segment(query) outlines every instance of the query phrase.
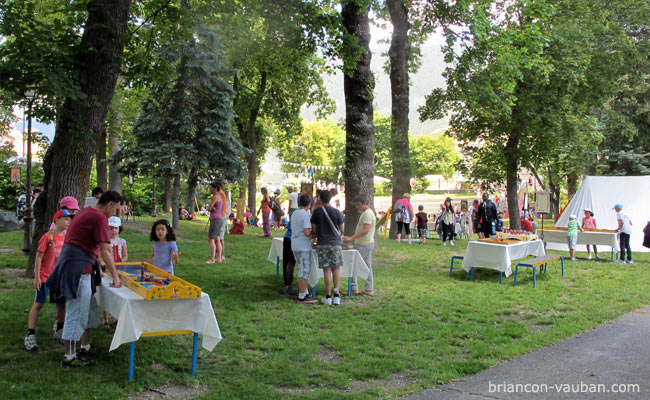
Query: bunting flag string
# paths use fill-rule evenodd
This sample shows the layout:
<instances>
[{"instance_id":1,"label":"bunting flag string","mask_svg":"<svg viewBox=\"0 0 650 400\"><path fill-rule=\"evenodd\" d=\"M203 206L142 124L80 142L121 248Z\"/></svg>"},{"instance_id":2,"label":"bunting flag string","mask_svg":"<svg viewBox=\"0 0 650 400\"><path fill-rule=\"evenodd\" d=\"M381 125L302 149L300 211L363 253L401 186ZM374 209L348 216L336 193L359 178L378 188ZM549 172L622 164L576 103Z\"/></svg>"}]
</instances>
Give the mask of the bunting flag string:
<instances>
[{"instance_id":1,"label":"bunting flag string","mask_svg":"<svg viewBox=\"0 0 650 400\"><path fill-rule=\"evenodd\" d=\"M328 166L310 165L288 162L284 161L280 161L281 165L286 165L292 167L305 169L310 170L339 170L343 168L343 166Z\"/></svg>"}]
</instances>

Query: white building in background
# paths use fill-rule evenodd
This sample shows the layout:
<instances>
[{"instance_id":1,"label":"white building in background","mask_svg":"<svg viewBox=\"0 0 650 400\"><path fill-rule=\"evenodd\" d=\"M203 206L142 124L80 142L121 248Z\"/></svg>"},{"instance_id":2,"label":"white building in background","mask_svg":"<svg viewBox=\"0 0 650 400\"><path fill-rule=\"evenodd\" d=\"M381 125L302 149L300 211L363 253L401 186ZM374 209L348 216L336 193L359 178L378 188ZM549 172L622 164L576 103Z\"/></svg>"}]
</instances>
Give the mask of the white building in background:
<instances>
[{"instance_id":1,"label":"white building in background","mask_svg":"<svg viewBox=\"0 0 650 400\"><path fill-rule=\"evenodd\" d=\"M2 143L7 143L11 144L18 157L22 159L26 158L27 152L27 132L23 133L14 127L12 127L6 136L5 136L0 139ZM39 153L43 153L45 149L40 143L34 143L33 141L31 149L33 162L42 162ZM32 136L41 135L39 131L32 127Z\"/></svg>"}]
</instances>

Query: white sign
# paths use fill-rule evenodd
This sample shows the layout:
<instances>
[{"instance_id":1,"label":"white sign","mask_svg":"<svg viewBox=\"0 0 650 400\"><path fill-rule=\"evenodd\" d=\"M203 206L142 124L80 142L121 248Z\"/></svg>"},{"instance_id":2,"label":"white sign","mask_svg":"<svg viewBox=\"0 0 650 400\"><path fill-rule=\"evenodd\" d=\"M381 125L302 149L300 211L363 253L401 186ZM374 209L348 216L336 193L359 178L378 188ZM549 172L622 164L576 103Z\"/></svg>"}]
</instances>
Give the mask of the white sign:
<instances>
[{"instance_id":1,"label":"white sign","mask_svg":"<svg viewBox=\"0 0 650 400\"><path fill-rule=\"evenodd\" d=\"M535 205L535 212L540 213L551 213L551 192L535 192L535 196L536 200Z\"/></svg>"}]
</instances>

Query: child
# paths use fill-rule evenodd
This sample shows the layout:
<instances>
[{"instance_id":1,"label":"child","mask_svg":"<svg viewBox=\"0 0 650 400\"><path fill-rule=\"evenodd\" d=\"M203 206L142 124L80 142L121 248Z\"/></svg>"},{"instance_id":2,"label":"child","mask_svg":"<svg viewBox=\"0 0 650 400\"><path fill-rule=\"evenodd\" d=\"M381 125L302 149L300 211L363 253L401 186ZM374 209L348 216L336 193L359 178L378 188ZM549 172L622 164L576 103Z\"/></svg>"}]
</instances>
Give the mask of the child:
<instances>
[{"instance_id":1,"label":"child","mask_svg":"<svg viewBox=\"0 0 650 400\"><path fill-rule=\"evenodd\" d=\"M460 216L460 235L459 235L461 239L469 239L469 233L472 225L471 222L471 217L470 213L466 211L467 212L462 212Z\"/></svg>"},{"instance_id":2,"label":"child","mask_svg":"<svg viewBox=\"0 0 650 400\"><path fill-rule=\"evenodd\" d=\"M495 231L498 232L502 232L504 231L503 214L502 212L498 212L496 221L495 222Z\"/></svg>"},{"instance_id":3,"label":"child","mask_svg":"<svg viewBox=\"0 0 650 400\"><path fill-rule=\"evenodd\" d=\"M48 294L48 287L44 284L52 272L55 266L64 243L65 235L64 233L67 229L74 214L62 209L55 213L53 220L55 227L53 231L50 231L43 235L39 241L34 266L34 286L36 290L36 294L33 305L29 313L28 326L28 333L24 340L25 349L29 351L37 351L38 349L35 333L35 328L41 310ZM56 304L57 318L55 334L55 338L61 339L65 315L65 303L60 304Z\"/></svg>"},{"instance_id":4,"label":"child","mask_svg":"<svg viewBox=\"0 0 650 400\"><path fill-rule=\"evenodd\" d=\"M417 228L419 236L420 242L422 244L426 244L426 238L428 233L427 230L427 225L428 219L427 214L423 211L424 209L423 205L418 205L418 213L415 215L417 223Z\"/></svg>"},{"instance_id":5,"label":"child","mask_svg":"<svg viewBox=\"0 0 650 400\"><path fill-rule=\"evenodd\" d=\"M588 208L584 210L585 217L582 220L582 228L585 230L593 230L597 229L596 222L592 209ZM595 259L600 260L597 250L596 245L592 245L595 257ZM590 245L586 244L588 256L588 260L591 260L592 258L590 250Z\"/></svg>"},{"instance_id":6,"label":"child","mask_svg":"<svg viewBox=\"0 0 650 400\"><path fill-rule=\"evenodd\" d=\"M568 241L570 256L572 261L577 261L577 258L575 256L575 252L577 241L578 231L582 232L583 230L577 220L575 214L570 214L569 219L567 233Z\"/></svg>"},{"instance_id":7,"label":"child","mask_svg":"<svg viewBox=\"0 0 650 400\"><path fill-rule=\"evenodd\" d=\"M171 274L174 274L173 268L174 264L178 264L179 260L179 254L175 235L171 224L166 219L160 219L153 224L150 236L150 240L153 241L153 252L149 259L149 261L153 260L153 264L157 267Z\"/></svg>"},{"instance_id":8,"label":"child","mask_svg":"<svg viewBox=\"0 0 650 400\"><path fill-rule=\"evenodd\" d=\"M121 218L114 216L108 219L108 223L110 236L111 241L110 241L114 262L124 262L128 261L128 256L127 247L125 239L119 237L119 235L123 229L121 225ZM103 312L103 325L109 325L108 315L104 310Z\"/></svg>"}]
</instances>

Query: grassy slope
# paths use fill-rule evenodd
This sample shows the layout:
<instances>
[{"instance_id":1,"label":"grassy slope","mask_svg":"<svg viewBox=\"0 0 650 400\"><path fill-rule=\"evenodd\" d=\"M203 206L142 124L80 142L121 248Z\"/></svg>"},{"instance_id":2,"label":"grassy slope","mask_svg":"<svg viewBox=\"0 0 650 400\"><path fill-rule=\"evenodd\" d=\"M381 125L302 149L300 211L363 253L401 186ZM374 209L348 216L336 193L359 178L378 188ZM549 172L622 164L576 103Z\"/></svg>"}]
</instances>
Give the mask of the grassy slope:
<instances>
[{"instance_id":1,"label":"grassy slope","mask_svg":"<svg viewBox=\"0 0 650 400\"><path fill-rule=\"evenodd\" d=\"M63 371L59 365L63 347L50 339L54 308L46 306L37 330L41 351L33 355L22 350L28 311L34 296L29 281L18 281L2 277L0 284L0 336L0 390L3 398L120 398L167 384L200 386L207 390L204 398L392 398L476 372L507 359L586 330L650 302L650 293L644 285L650 277L647 254L636 257L638 264L621 266L604 262L568 262L564 279L560 277L559 266L551 265L547 276L538 276L538 287L533 291L530 272L522 273L519 286L512 288L512 276L499 285L497 273L478 269L474 282L465 282L463 270L449 277L448 264L451 254L462 254L465 242L459 242L455 248L441 247L440 241L431 241L427 246L400 244L381 239L379 254L375 256L376 297L344 298L341 308L298 304L280 295L281 281L275 278L275 266L266 261L270 241L261 237L260 228L248 228L245 236L227 236L227 263L206 266L207 253L206 235L203 224L183 222L178 236L182 262L175 268L177 274L210 294L224 339L212 353L200 350L197 378L189 376L191 336L145 338L137 343L135 382L127 382L128 345L107 353L112 331L104 327L94 331L93 342L100 350L97 356L98 365L91 370ZM130 224L122 235L127 240L131 260L143 259L151 253L147 235L151 218L139 224ZM19 253L22 233L0 233L0 248L16 249L0 255L0 268L23 268L26 259ZM324 292L322 280L317 290Z\"/></svg>"}]
</instances>

